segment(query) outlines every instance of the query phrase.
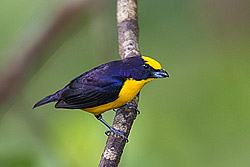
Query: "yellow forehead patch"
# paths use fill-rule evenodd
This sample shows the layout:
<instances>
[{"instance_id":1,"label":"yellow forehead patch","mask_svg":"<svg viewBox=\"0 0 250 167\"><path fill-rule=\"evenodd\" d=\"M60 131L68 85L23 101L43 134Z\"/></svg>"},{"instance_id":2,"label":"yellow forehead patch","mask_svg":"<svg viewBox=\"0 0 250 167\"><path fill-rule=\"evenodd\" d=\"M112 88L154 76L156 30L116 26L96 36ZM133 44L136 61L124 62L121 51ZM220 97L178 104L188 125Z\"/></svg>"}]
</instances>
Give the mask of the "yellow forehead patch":
<instances>
[{"instance_id":1,"label":"yellow forehead patch","mask_svg":"<svg viewBox=\"0 0 250 167\"><path fill-rule=\"evenodd\" d=\"M152 67L157 70L162 68L160 64L155 60L151 58L143 56L141 57L144 59L145 63L150 65Z\"/></svg>"}]
</instances>

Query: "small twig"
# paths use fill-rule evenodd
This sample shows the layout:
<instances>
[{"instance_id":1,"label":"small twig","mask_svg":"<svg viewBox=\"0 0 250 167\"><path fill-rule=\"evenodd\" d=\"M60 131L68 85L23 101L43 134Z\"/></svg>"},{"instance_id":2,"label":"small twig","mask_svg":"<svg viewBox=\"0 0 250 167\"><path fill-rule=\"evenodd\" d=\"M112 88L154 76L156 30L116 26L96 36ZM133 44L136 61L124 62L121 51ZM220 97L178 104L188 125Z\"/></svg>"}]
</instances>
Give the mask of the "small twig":
<instances>
[{"instance_id":1,"label":"small twig","mask_svg":"<svg viewBox=\"0 0 250 167\"><path fill-rule=\"evenodd\" d=\"M118 31L119 53L122 59L134 56L139 56L140 52L138 46L139 29L138 25L137 10L137 0L117 0L117 21ZM124 148L126 143L124 139L119 136L115 135L111 133L108 138L106 144L105 148L100 161L99 167L114 167L118 166ZM136 111L133 109L128 109L122 108L117 111L114 120L112 127L122 130L126 132L125 136L129 136L130 131L134 120L136 117ZM138 104L139 97L138 95L130 102L137 106Z\"/></svg>"}]
</instances>

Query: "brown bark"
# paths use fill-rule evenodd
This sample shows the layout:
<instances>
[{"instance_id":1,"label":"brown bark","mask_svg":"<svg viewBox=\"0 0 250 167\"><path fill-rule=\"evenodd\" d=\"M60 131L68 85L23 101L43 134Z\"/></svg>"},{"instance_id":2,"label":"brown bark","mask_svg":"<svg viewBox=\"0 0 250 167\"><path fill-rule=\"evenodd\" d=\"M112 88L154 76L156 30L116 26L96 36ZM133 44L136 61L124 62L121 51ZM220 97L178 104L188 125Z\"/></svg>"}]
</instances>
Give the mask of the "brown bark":
<instances>
[{"instance_id":1,"label":"brown bark","mask_svg":"<svg viewBox=\"0 0 250 167\"><path fill-rule=\"evenodd\" d=\"M138 46L139 29L138 25L137 8L137 0L117 0L117 22L118 32L119 52L121 59L122 59L134 56L139 56L140 52ZM126 142L126 140L119 136L112 133L108 137L105 148L100 161L99 167L115 167L119 164ZM130 109L122 108L117 111L112 125L114 128L122 130L126 132L125 134L128 138L133 123L137 115L135 109ZM139 97L138 95L130 102L137 106L138 104Z\"/></svg>"}]
</instances>

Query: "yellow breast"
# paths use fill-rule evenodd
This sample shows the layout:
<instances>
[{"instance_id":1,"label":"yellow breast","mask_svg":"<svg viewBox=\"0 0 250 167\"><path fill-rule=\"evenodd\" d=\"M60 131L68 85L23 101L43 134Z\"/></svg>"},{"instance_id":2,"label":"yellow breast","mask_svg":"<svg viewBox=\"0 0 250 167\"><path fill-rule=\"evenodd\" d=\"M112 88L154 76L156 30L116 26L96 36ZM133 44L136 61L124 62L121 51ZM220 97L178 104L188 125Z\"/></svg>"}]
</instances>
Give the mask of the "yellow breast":
<instances>
[{"instance_id":1,"label":"yellow breast","mask_svg":"<svg viewBox=\"0 0 250 167\"><path fill-rule=\"evenodd\" d=\"M153 80L153 78L145 80L137 81L131 78L124 82L124 86L122 88L119 94L117 99L115 101L95 107L82 109L82 110L98 115L106 111L116 108L120 107L131 101L139 92L145 84Z\"/></svg>"}]
</instances>

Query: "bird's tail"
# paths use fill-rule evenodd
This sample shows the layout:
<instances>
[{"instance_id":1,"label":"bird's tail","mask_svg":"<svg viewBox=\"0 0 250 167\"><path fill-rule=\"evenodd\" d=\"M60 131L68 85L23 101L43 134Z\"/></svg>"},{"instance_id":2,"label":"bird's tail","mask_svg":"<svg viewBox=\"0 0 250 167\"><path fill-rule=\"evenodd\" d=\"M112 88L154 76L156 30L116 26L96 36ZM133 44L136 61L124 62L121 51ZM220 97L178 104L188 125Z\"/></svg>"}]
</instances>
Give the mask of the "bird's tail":
<instances>
[{"instance_id":1,"label":"bird's tail","mask_svg":"<svg viewBox=\"0 0 250 167\"><path fill-rule=\"evenodd\" d=\"M50 95L44 98L38 102L33 106L33 109L42 105L52 102L58 101L59 99L57 95L57 93Z\"/></svg>"}]
</instances>

